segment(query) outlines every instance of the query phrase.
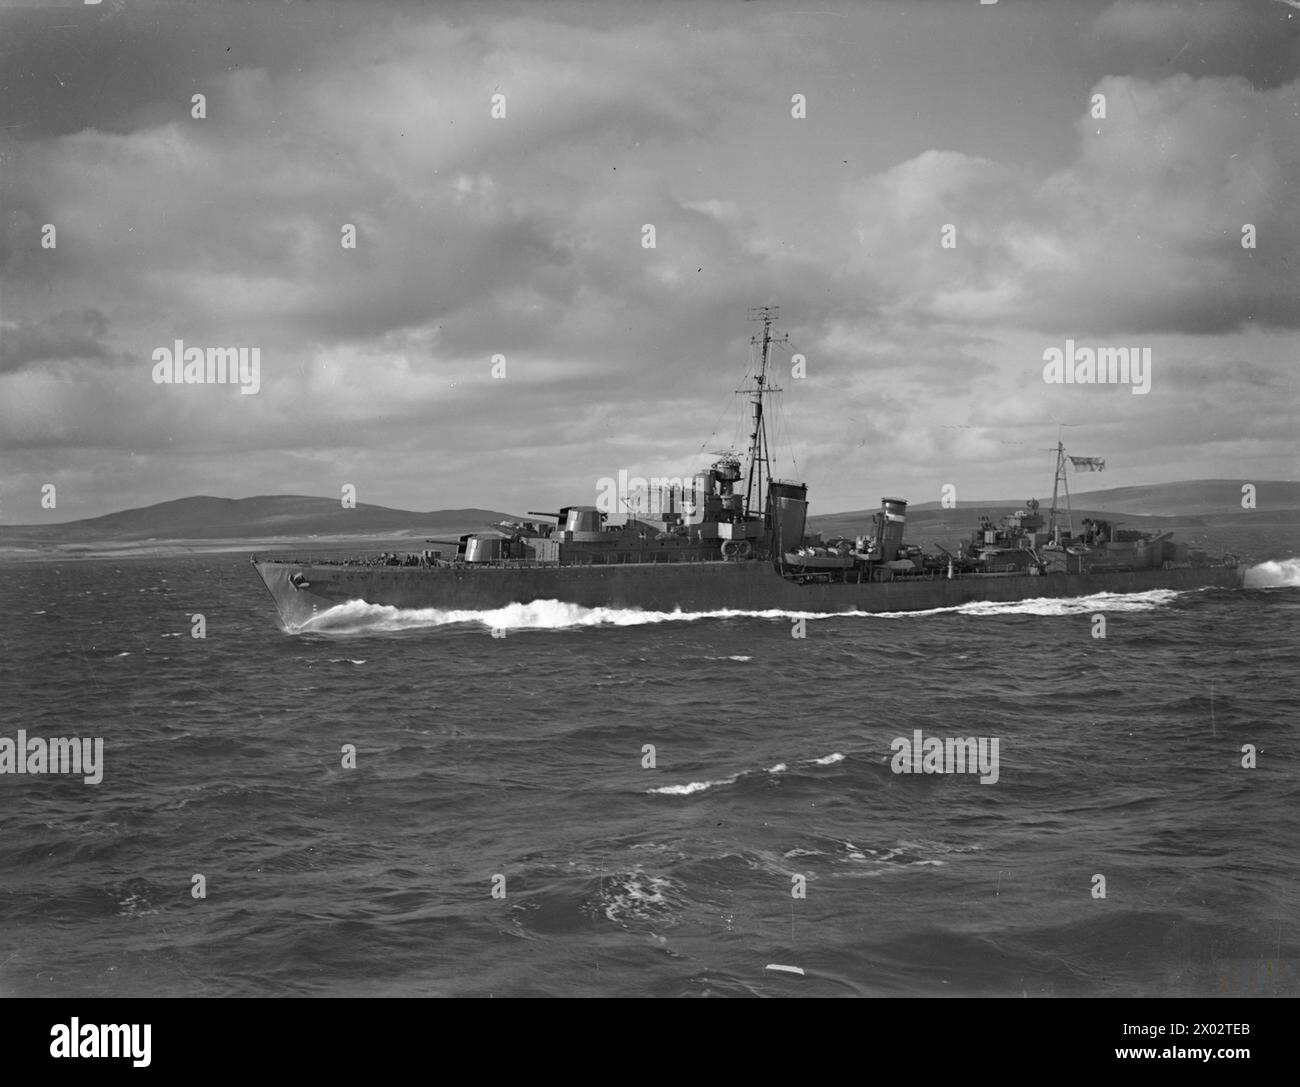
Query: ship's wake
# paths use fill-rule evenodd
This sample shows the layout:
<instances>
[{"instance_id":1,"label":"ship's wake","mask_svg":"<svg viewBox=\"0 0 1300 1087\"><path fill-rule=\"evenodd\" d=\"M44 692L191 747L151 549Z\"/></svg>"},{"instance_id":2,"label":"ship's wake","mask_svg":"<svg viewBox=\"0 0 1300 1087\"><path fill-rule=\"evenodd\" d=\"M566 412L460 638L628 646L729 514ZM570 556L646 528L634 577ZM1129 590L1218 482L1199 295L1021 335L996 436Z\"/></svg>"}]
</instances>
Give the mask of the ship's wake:
<instances>
[{"instance_id":1,"label":"ship's wake","mask_svg":"<svg viewBox=\"0 0 1300 1087\"><path fill-rule=\"evenodd\" d=\"M1292 557L1281 561L1269 561L1253 566L1246 571L1245 584L1246 588L1267 588L1300 587L1300 558Z\"/></svg>"},{"instance_id":2,"label":"ship's wake","mask_svg":"<svg viewBox=\"0 0 1300 1087\"><path fill-rule=\"evenodd\" d=\"M764 610L652 611L630 608L590 607L550 600L478 610L410 609L352 601L336 606L294 628L289 632L346 635L399 632L456 625L475 625L495 631L540 630L563 630L586 627L651 625L659 623L741 618L789 621L794 619L823 620L836 618L911 619L953 614L980 618L1005 615L1068 616L1104 610L1109 613L1150 611L1172 602L1180 593L1164 589L1130 594L1100 593L1078 598L1039 598L1006 603L978 602L921 611L895 612L867 612L850 610L828 613L773 609Z\"/></svg>"}]
</instances>

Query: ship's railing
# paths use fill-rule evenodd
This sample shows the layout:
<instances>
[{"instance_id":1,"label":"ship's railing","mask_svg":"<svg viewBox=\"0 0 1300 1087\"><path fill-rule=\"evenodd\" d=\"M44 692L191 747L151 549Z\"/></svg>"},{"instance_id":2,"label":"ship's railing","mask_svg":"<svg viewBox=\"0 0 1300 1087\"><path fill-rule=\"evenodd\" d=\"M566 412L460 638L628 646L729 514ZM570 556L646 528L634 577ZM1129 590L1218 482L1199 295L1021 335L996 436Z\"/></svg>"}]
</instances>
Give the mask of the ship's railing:
<instances>
[{"instance_id":1,"label":"ship's railing","mask_svg":"<svg viewBox=\"0 0 1300 1087\"><path fill-rule=\"evenodd\" d=\"M293 550L252 551L253 558L259 561L301 565L339 565L372 566L387 565L382 560L382 555L395 553L381 549L360 549L344 550L335 548L316 550L300 547ZM402 559L415 552L395 552Z\"/></svg>"},{"instance_id":2,"label":"ship's railing","mask_svg":"<svg viewBox=\"0 0 1300 1087\"><path fill-rule=\"evenodd\" d=\"M669 556L659 552L647 552L643 556L615 557L611 556L570 558L562 561L533 559L499 559L471 562L457 561L447 558L427 560L416 553L397 552L398 562L387 561L382 557L393 552L298 552L252 552L253 561L306 566L338 566L364 569L381 568L440 568L453 566L458 570L495 569L526 569L582 566L669 565L711 563L716 564L726 561L716 556L711 557L699 554ZM413 554L417 561L407 561L407 554ZM757 559L739 561L766 561Z\"/></svg>"}]
</instances>

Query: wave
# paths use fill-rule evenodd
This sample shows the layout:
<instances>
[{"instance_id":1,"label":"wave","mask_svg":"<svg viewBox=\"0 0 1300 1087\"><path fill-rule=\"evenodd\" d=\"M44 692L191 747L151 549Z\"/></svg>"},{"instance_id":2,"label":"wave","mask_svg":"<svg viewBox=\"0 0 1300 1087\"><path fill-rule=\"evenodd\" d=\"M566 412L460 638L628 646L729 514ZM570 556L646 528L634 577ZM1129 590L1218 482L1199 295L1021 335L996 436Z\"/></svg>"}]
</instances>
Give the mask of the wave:
<instances>
[{"instance_id":1,"label":"wave","mask_svg":"<svg viewBox=\"0 0 1300 1087\"><path fill-rule=\"evenodd\" d=\"M608 920L626 926L631 922L656 922L662 924L669 921L669 913L683 901L684 895L682 888L669 877L648 874L639 865L631 871L602 876L599 889L600 909Z\"/></svg>"},{"instance_id":2,"label":"wave","mask_svg":"<svg viewBox=\"0 0 1300 1087\"><path fill-rule=\"evenodd\" d=\"M335 606L291 629L292 634L306 632L333 634L387 633L475 623L492 630L562 630L585 627L650 625L671 622L692 622L710 619L752 618L788 621L792 619L823 620L838 618L913 619L952 614L974 617L1013 615L1068 616L1104 609L1109 612L1146 612L1167 604L1180 594L1174 590L1158 589L1140 593L1120 594L1104 592L1076 598L1037 598L1012 602L975 602L920 611L892 612L867 612L855 610L828 613L773 609L762 610L652 611L632 608L588 607L551 599L482 610L435 609L405 609L356 600ZM749 657L731 656L730 661L747 662Z\"/></svg>"},{"instance_id":3,"label":"wave","mask_svg":"<svg viewBox=\"0 0 1300 1087\"><path fill-rule=\"evenodd\" d=\"M459 624L477 623L489 629L552 630L602 626L634 626L667 622L688 622L702 619L744 617L773 618L799 617L827 618L819 613L789 613L778 610L748 611L729 609L698 612L658 612L632 608L588 607L551 599L522 604L516 603L493 609L466 610L454 609L403 609L392 606L372 604L357 600L337 605L293 628L293 632L344 633L401 631Z\"/></svg>"},{"instance_id":4,"label":"wave","mask_svg":"<svg viewBox=\"0 0 1300 1087\"><path fill-rule=\"evenodd\" d=\"M779 762L772 766L759 770L741 771L721 779L658 787L646 790L648 794L687 796L713 788L733 784L745 776L762 773L773 775L785 773L790 769L785 762ZM827 766L843 761L844 755L838 752L819 758L802 760L800 766Z\"/></svg>"},{"instance_id":5,"label":"wave","mask_svg":"<svg viewBox=\"0 0 1300 1087\"><path fill-rule=\"evenodd\" d=\"M686 796L715 787L732 784L742 775L738 773L723 779L701 782L693 782L682 785L672 785L649 789L645 791L650 794Z\"/></svg>"},{"instance_id":6,"label":"wave","mask_svg":"<svg viewBox=\"0 0 1300 1087\"><path fill-rule=\"evenodd\" d=\"M878 618L920 618L943 614L956 614L973 617L985 617L1009 615L1054 616L1069 616L1101 610L1108 612L1141 612L1154 610L1171 602L1181 594L1178 590L1156 589L1138 593L1119 593L1101 592L1082 597L1066 598L1036 598L1010 602L975 601L960 605L922 611L870 613Z\"/></svg>"},{"instance_id":7,"label":"wave","mask_svg":"<svg viewBox=\"0 0 1300 1087\"><path fill-rule=\"evenodd\" d=\"M1246 571L1244 584L1248 588L1262 588L1295 587L1300 586L1300 558L1293 557L1280 561L1267 561L1251 567Z\"/></svg>"}]
</instances>

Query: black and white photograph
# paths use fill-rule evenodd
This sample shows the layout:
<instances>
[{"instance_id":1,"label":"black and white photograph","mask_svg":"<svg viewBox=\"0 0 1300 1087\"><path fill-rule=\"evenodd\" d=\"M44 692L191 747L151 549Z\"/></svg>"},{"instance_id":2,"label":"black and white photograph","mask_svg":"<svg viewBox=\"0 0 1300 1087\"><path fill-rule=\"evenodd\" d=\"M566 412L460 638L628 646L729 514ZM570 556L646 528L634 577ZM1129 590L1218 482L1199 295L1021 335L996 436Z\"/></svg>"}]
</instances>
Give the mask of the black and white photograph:
<instances>
[{"instance_id":1,"label":"black and white photograph","mask_svg":"<svg viewBox=\"0 0 1300 1087\"><path fill-rule=\"evenodd\" d=\"M1164 1060L1250 1066L1250 1002L1300 996L1300 757L1296 749L1300 605L1300 4L1292 0L714 0L593 3L589 0L0 0L0 997L57 1002L174 998L886 998L1158 1000L1162 1012L1095 1035L1113 1067ZM81 1017L29 1041L54 1063L99 1057L147 1068L151 1034ZM1215 1038L1177 1024L1183 998L1218 999Z\"/></svg>"}]
</instances>

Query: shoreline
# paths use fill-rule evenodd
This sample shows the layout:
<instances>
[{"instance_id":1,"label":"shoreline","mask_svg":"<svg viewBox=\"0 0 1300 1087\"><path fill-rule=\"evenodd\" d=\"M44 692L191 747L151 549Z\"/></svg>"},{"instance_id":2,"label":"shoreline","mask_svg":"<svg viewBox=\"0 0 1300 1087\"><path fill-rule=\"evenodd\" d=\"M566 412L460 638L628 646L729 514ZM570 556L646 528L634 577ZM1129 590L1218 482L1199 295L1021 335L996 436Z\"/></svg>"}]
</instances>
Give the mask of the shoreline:
<instances>
[{"instance_id":1,"label":"shoreline","mask_svg":"<svg viewBox=\"0 0 1300 1087\"><path fill-rule=\"evenodd\" d=\"M10 544L0 544L0 562L43 562L88 559L168 558L186 555L210 555L246 552L250 555L263 552L302 551L418 551L427 546L423 537L386 535L354 536L334 537L263 537L248 539L172 539L152 541L100 541L24 547Z\"/></svg>"}]
</instances>

